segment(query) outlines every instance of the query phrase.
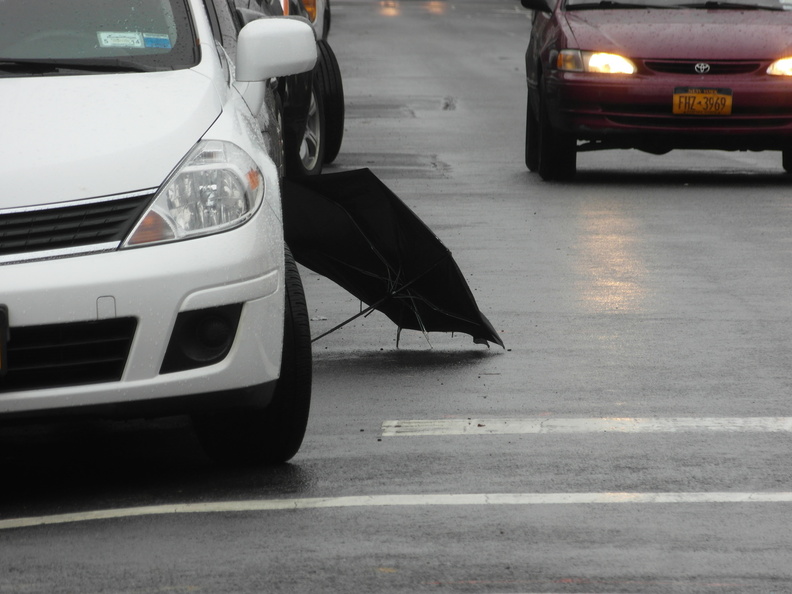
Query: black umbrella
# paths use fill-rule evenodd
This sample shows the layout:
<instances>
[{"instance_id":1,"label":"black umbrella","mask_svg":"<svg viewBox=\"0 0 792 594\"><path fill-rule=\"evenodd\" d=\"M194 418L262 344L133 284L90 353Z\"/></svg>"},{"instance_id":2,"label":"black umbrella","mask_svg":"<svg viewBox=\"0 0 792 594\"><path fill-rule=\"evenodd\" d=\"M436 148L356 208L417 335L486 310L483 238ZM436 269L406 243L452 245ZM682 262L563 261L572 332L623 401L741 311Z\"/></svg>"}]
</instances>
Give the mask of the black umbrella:
<instances>
[{"instance_id":1,"label":"black umbrella","mask_svg":"<svg viewBox=\"0 0 792 594\"><path fill-rule=\"evenodd\" d=\"M424 223L367 168L306 178L298 183L285 181L283 191L284 225L286 240L297 262L335 282L369 306L331 331L374 309L381 311L401 329L467 333L480 343L493 342L503 347L503 342L487 319L480 311L470 290L450 252Z\"/></svg>"}]
</instances>

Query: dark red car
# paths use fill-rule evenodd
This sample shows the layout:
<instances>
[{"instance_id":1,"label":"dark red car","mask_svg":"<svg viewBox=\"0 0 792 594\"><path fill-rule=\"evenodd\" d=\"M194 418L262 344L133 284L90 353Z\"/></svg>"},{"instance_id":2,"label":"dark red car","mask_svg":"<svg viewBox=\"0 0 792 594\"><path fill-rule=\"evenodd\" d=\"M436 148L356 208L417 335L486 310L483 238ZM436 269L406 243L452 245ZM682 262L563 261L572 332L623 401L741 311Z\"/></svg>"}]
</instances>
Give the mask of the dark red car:
<instances>
[{"instance_id":1,"label":"dark red car","mask_svg":"<svg viewBox=\"0 0 792 594\"><path fill-rule=\"evenodd\" d=\"M632 148L659 155L680 148L735 150L782 150L784 170L792 173L792 3L775 0L714 1L666 0L521 0L523 6L534 11L531 35L526 57L528 93L525 156L526 166L546 180L563 180L575 175L577 152L603 149Z\"/></svg>"}]
</instances>

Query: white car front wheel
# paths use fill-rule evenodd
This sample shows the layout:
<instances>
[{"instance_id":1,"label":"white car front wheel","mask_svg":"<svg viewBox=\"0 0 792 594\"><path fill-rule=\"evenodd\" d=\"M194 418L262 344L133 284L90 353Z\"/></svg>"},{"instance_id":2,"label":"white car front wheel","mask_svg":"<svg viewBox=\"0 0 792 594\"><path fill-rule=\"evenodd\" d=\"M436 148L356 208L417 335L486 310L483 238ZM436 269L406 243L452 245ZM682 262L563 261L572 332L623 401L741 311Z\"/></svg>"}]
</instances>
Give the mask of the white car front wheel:
<instances>
[{"instance_id":1,"label":"white car front wheel","mask_svg":"<svg viewBox=\"0 0 792 594\"><path fill-rule=\"evenodd\" d=\"M285 274L286 294L283 347L281 372L270 403L263 409L239 409L198 414L193 418L196 431L203 447L210 456L223 462L242 464L279 464L287 461L295 455L302 444L309 416L312 384L312 360L309 316L304 291L296 263L287 247Z\"/></svg>"}]
</instances>

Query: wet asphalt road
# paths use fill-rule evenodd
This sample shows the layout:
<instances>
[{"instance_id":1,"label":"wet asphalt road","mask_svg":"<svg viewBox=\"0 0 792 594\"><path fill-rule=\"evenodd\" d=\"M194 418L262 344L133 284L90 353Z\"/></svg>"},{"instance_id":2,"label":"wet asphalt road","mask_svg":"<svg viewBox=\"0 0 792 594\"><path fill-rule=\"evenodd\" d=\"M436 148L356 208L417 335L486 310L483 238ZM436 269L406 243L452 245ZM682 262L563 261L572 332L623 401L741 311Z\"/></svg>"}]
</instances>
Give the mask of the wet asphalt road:
<instances>
[{"instance_id":1,"label":"wet asphalt road","mask_svg":"<svg viewBox=\"0 0 792 594\"><path fill-rule=\"evenodd\" d=\"M413 208L453 252L479 304L505 342L506 349L477 346L465 335L402 333L398 350L395 327L379 313L360 319L315 343L314 403L306 441L291 465L261 471L221 468L206 460L184 419L120 423L80 422L0 432L0 520L74 514L67 523L28 527L0 526L0 592L792 592L790 414L792 195L777 154L675 152L661 158L630 152L582 154L574 183L546 184L523 167L524 60L528 15L511 0L333 0L332 44L341 64L347 99L346 137L333 171L369 167ZM314 336L356 313L359 303L325 279L304 270ZM82 514L107 511L104 520Z\"/></svg>"}]
</instances>

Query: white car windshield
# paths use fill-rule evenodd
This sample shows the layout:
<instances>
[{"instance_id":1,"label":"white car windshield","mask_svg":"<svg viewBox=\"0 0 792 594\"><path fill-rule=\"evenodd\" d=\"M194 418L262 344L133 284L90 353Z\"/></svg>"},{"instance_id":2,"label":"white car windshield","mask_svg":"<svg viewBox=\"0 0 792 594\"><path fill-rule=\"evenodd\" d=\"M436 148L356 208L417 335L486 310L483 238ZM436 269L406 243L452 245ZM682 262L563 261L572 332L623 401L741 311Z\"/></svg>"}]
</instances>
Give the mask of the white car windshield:
<instances>
[{"instance_id":1,"label":"white car windshield","mask_svg":"<svg viewBox=\"0 0 792 594\"><path fill-rule=\"evenodd\" d=\"M649 8L672 9L738 10L792 10L792 2L776 0L636 0L567 0L564 7L569 10L604 9L645 9Z\"/></svg>"},{"instance_id":2,"label":"white car windshield","mask_svg":"<svg viewBox=\"0 0 792 594\"><path fill-rule=\"evenodd\" d=\"M110 70L149 70L183 68L195 65L197 58L197 49L187 6L183 0L81 0L77 2L46 0L0 0L0 74L47 74L46 65L57 68L58 74L70 66L89 69L93 66ZM32 73L36 66L43 70Z\"/></svg>"}]
</instances>

